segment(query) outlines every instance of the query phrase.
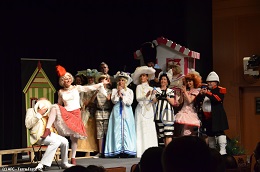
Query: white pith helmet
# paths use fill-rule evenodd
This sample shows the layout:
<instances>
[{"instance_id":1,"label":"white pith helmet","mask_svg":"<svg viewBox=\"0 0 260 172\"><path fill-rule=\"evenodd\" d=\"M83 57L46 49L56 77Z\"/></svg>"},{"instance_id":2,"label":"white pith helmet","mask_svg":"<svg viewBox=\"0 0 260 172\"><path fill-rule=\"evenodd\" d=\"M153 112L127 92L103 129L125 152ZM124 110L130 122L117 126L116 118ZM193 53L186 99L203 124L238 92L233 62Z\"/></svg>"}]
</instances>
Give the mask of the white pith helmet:
<instances>
[{"instance_id":1,"label":"white pith helmet","mask_svg":"<svg viewBox=\"0 0 260 172\"><path fill-rule=\"evenodd\" d=\"M219 77L216 72L212 71L212 73L211 71L207 77L206 82L215 81L220 82L219 79Z\"/></svg>"}]
</instances>

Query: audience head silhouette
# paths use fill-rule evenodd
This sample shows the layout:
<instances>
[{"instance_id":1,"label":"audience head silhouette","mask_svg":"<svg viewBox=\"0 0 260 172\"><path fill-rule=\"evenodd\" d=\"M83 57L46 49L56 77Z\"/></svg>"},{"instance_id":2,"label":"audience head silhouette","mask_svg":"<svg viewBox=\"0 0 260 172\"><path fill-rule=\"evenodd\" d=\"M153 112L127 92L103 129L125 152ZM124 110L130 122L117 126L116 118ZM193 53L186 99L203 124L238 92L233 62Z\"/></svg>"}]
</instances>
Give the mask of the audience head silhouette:
<instances>
[{"instance_id":1,"label":"audience head silhouette","mask_svg":"<svg viewBox=\"0 0 260 172\"><path fill-rule=\"evenodd\" d=\"M222 155L222 156L224 160L226 169L237 169L238 167L236 160L232 155L224 154L226 155Z\"/></svg>"},{"instance_id":2,"label":"audience head silhouette","mask_svg":"<svg viewBox=\"0 0 260 172\"><path fill-rule=\"evenodd\" d=\"M102 166L90 165L86 168L87 170L87 172L105 172L106 171L104 167Z\"/></svg>"},{"instance_id":3,"label":"audience head silhouette","mask_svg":"<svg viewBox=\"0 0 260 172\"><path fill-rule=\"evenodd\" d=\"M88 172L86 167L80 165L76 165L74 166L73 166L69 168L64 170L63 172L80 172L78 171L83 172Z\"/></svg>"},{"instance_id":4,"label":"audience head silhouette","mask_svg":"<svg viewBox=\"0 0 260 172\"><path fill-rule=\"evenodd\" d=\"M161 163L161 159L163 151L163 148L161 147L151 147L147 149L146 149L144 153L142 155L140 161L140 170L138 171L145 172L149 172L154 171L159 172L163 172L162 164Z\"/></svg>"},{"instance_id":5,"label":"audience head silhouette","mask_svg":"<svg viewBox=\"0 0 260 172\"><path fill-rule=\"evenodd\" d=\"M86 167L80 165L76 165L74 166L73 166L69 168L64 170L64 172L104 172L106 171L104 167L100 166L92 165L90 165Z\"/></svg>"},{"instance_id":6,"label":"audience head silhouette","mask_svg":"<svg viewBox=\"0 0 260 172\"><path fill-rule=\"evenodd\" d=\"M224 172L226 170L226 166L224 157L220 154L218 150L214 148L208 148L210 149L211 159L211 172Z\"/></svg>"},{"instance_id":7,"label":"audience head silhouette","mask_svg":"<svg viewBox=\"0 0 260 172\"><path fill-rule=\"evenodd\" d=\"M256 172L260 172L260 142L258 142L254 151L254 155L256 163L254 165L254 171Z\"/></svg>"},{"instance_id":8,"label":"audience head silhouette","mask_svg":"<svg viewBox=\"0 0 260 172\"><path fill-rule=\"evenodd\" d=\"M211 171L211 158L210 151L205 141L198 137L192 136L184 136L172 140L167 146L163 152L162 161L164 172L207 172Z\"/></svg>"},{"instance_id":9,"label":"audience head silhouette","mask_svg":"<svg viewBox=\"0 0 260 172\"><path fill-rule=\"evenodd\" d=\"M256 160L259 160L260 158L260 142L258 142L254 151L254 153Z\"/></svg>"}]
</instances>

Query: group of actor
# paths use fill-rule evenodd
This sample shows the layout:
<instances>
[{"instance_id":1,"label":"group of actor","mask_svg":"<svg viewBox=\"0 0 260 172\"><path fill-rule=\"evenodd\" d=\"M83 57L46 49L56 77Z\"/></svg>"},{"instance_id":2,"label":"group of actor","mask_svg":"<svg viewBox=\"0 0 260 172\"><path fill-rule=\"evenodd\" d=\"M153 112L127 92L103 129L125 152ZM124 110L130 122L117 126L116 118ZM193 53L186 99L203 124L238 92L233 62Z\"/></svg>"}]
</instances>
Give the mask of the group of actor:
<instances>
[{"instance_id":1,"label":"group of actor","mask_svg":"<svg viewBox=\"0 0 260 172\"><path fill-rule=\"evenodd\" d=\"M166 147L174 138L178 137L191 135L197 137L206 136L209 147L216 148L218 142L221 155L226 154L226 148L227 140L224 131L228 129L228 123L225 111L223 105L223 100L226 93L226 89L219 86L220 81L218 75L214 71L209 74L206 79L205 84L202 84L202 78L198 72L192 71L185 75L183 74L180 66L169 62L167 72L159 71L153 66L138 66L132 74L125 72L119 71L113 76L108 75L108 65L103 62L100 65L100 71L93 69L89 69L81 74L87 77L87 83L83 84L81 80L76 79L79 75L74 76L65 70L66 69L58 64L57 69L59 77L59 83L62 88L58 92L58 103L52 105L49 109L44 106L34 109L34 113L35 123L42 119L45 113L39 111L43 110L48 111L48 118L43 127L45 131L33 142L41 142L54 134L51 129L53 124L59 135L70 137L72 153L71 163L76 164L75 156L78 144L81 140L89 139L93 138L98 140L98 153L95 158L104 157L141 157L144 151L150 147L157 146L161 144ZM91 118L95 118L95 132L96 138L93 137L93 133L89 134L85 127ZM135 99L137 102L137 107L131 107ZM69 166L66 159L64 167ZM30 120L28 116L26 123ZM31 126L26 125L29 130ZM135 86L130 88L130 84ZM43 165L49 165L42 162Z\"/></svg>"}]
</instances>

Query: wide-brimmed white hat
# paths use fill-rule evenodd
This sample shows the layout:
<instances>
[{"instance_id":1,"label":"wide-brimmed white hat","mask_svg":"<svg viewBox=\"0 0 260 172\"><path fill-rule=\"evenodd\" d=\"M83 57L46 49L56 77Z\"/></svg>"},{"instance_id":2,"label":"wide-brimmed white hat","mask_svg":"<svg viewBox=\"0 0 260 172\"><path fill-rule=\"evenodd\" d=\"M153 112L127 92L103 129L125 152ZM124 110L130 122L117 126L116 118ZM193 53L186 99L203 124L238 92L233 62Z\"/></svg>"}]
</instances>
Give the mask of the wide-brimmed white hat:
<instances>
[{"instance_id":1,"label":"wide-brimmed white hat","mask_svg":"<svg viewBox=\"0 0 260 172\"><path fill-rule=\"evenodd\" d=\"M50 111L52 105L50 101L46 100L38 100L34 107L35 112L39 111L38 110L38 109L47 108L47 110L43 116L46 116Z\"/></svg>"},{"instance_id":2,"label":"wide-brimmed white hat","mask_svg":"<svg viewBox=\"0 0 260 172\"><path fill-rule=\"evenodd\" d=\"M140 84L140 75L144 74L148 74L148 80L149 80L154 77L156 70L152 67L144 66L140 66L139 68L138 66L132 75L133 83L137 85Z\"/></svg>"},{"instance_id":3,"label":"wide-brimmed white hat","mask_svg":"<svg viewBox=\"0 0 260 172\"><path fill-rule=\"evenodd\" d=\"M118 79L121 77L125 78L127 81L126 86L128 86L132 81L132 79L128 73L120 71L119 70L116 74L115 76L114 74L114 77L118 83Z\"/></svg>"}]
</instances>

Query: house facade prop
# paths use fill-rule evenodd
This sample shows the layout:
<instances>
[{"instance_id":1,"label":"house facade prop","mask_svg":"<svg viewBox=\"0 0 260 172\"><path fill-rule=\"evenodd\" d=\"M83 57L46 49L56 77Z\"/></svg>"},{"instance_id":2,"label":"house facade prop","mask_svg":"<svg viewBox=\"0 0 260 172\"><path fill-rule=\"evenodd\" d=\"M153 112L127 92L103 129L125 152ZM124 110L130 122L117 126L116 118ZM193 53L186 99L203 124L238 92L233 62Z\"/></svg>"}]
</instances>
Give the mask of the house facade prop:
<instances>
[{"instance_id":1,"label":"house facade prop","mask_svg":"<svg viewBox=\"0 0 260 172\"><path fill-rule=\"evenodd\" d=\"M35 103L37 102L38 98L44 97L48 99L52 103L54 103L54 95L56 91L56 90L46 74L43 69L41 65L40 61L39 61L37 66L27 83L24 89L23 88L23 92L25 95L25 103L26 109L33 107L34 107ZM27 132L27 146L30 146L30 143L28 129Z\"/></svg>"},{"instance_id":2,"label":"house facade prop","mask_svg":"<svg viewBox=\"0 0 260 172\"><path fill-rule=\"evenodd\" d=\"M174 42L163 37L156 38L158 39L152 41L153 45L155 45L156 51L156 58L157 64L160 68L162 71L167 72L168 70L168 62L172 62L177 65L180 65L184 75L185 74L189 73L191 70L195 70L195 61L196 59L200 59L200 53L191 50ZM142 53L142 49L140 49L134 52L134 58L140 60L140 66L145 65Z\"/></svg>"}]
</instances>

